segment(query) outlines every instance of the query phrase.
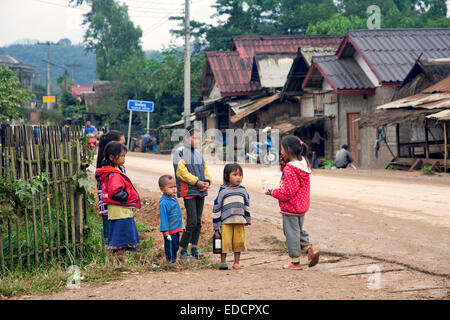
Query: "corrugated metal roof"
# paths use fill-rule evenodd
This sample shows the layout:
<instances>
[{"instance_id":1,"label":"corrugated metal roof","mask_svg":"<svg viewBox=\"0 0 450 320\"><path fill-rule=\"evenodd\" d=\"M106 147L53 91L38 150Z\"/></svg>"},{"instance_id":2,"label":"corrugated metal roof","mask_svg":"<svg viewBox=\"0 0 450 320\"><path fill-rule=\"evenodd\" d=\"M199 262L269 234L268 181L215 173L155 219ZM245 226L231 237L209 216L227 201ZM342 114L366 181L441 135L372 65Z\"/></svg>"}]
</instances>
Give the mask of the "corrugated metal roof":
<instances>
[{"instance_id":1,"label":"corrugated metal roof","mask_svg":"<svg viewBox=\"0 0 450 320\"><path fill-rule=\"evenodd\" d=\"M325 77L331 86L337 90L345 90L370 89L374 88L371 82L353 58L345 58L337 59L337 57L333 55L334 56L325 56L313 57L313 63L311 68L317 68L324 78ZM304 86L308 87L307 82Z\"/></svg>"},{"instance_id":2,"label":"corrugated metal roof","mask_svg":"<svg viewBox=\"0 0 450 320\"><path fill-rule=\"evenodd\" d=\"M263 107L273 102L278 99L279 99L280 95L279 93L274 94L274 95L256 100L249 105L248 103L245 103L246 107L240 110L238 110L238 113L230 117L230 122L235 123L240 120L248 116L257 111Z\"/></svg>"},{"instance_id":3,"label":"corrugated metal roof","mask_svg":"<svg viewBox=\"0 0 450 320\"><path fill-rule=\"evenodd\" d=\"M238 52L205 52L207 62L210 67L217 85L222 95L225 95L233 93L239 94L240 93L257 92L261 90L261 87L258 82L252 82L251 79L252 58L248 58L244 59L240 57Z\"/></svg>"},{"instance_id":4,"label":"corrugated metal roof","mask_svg":"<svg viewBox=\"0 0 450 320\"><path fill-rule=\"evenodd\" d=\"M434 119L444 121L450 121L450 109L448 109L446 110L440 111L440 112L429 115L426 118Z\"/></svg>"},{"instance_id":5,"label":"corrugated metal roof","mask_svg":"<svg viewBox=\"0 0 450 320\"><path fill-rule=\"evenodd\" d=\"M377 109L392 109L409 107L418 108L430 109L437 108L445 108L450 107L450 92L444 92L446 93L425 94L421 93L413 96L401 99L385 104L378 106Z\"/></svg>"},{"instance_id":6,"label":"corrugated metal roof","mask_svg":"<svg viewBox=\"0 0 450 320\"><path fill-rule=\"evenodd\" d=\"M285 83L291 66L294 59L296 55L292 53L260 53L256 52L254 58L255 62L253 66L256 67L259 78L260 83L262 88L276 88L283 87Z\"/></svg>"},{"instance_id":7,"label":"corrugated metal roof","mask_svg":"<svg viewBox=\"0 0 450 320\"><path fill-rule=\"evenodd\" d=\"M293 117L287 120L282 120L282 121L271 124L270 125L273 131L274 129L279 130L279 134L285 134L293 131L298 128L311 126L310 125L312 124L325 119L327 117L321 116L317 117Z\"/></svg>"},{"instance_id":8,"label":"corrugated metal roof","mask_svg":"<svg viewBox=\"0 0 450 320\"><path fill-rule=\"evenodd\" d=\"M75 85L71 86L71 94L76 97L79 98L81 97L81 93L84 92L89 92L93 91L93 86L91 85Z\"/></svg>"},{"instance_id":9,"label":"corrugated metal roof","mask_svg":"<svg viewBox=\"0 0 450 320\"><path fill-rule=\"evenodd\" d=\"M286 81L282 91L281 96L283 98L285 94L298 94L301 90L302 83L305 78L307 73L313 57L318 56L333 55L336 51L338 47L303 47L298 49L297 55L293 62Z\"/></svg>"},{"instance_id":10,"label":"corrugated metal roof","mask_svg":"<svg viewBox=\"0 0 450 320\"><path fill-rule=\"evenodd\" d=\"M448 77L438 82L422 91L424 93L444 92L450 92L450 76L448 76Z\"/></svg>"},{"instance_id":11,"label":"corrugated metal roof","mask_svg":"<svg viewBox=\"0 0 450 320\"><path fill-rule=\"evenodd\" d=\"M337 47L345 37L342 35L276 35L274 36L241 36L233 37L232 50L237 50L242 58L249 57L253 58L255 52L264 52L281 53L285 52L296 53L299 47L309 46L320 47Z\"/></svg>"},{"instance_id":12,"label":"corrugated metal roof","mask_svg":"<svg viewBox=\"0 0 450 320\"><path fill-rule=\"evenodd\" d=\"M437 28L433 29L383 29L361 30L350 30L347 37L360 52L367 61L382 82L402 82L413 66L421 53L423 53L422 58L429 59L450 57L450 28ZM352 54L352 50L341 48L344 56ZM349 44L344 40L341 46L349 46Z\"/></svg>"}]
</instances>

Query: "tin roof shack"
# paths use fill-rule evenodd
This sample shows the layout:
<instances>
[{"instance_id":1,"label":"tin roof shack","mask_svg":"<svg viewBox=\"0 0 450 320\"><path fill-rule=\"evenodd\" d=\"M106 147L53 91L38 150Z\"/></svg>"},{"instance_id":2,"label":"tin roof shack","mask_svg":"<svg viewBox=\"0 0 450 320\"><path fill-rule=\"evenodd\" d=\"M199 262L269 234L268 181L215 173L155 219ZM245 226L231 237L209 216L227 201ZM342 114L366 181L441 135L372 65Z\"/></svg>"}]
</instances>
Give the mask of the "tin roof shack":
<instances>
[{"instance_id":1,"label":"tin roof shack","mask_svg":"<svg viewBox=\"0 0 450 320\"><path fill-rule=\"evenodd\" d=\"M81 94L84 92L93 92L93 85L73 85L70 87L71 93L77 100L79 105L81 103L82 99L82 98Z\"/></svg>"},{"instance_id":2,"label":"tin roof shack","mask_svg":"<svg viewBox=\"0 0 450 320\"><path fill-rule=\"evenodd\" d=\"M86 91L80 92L81 97L85 100L86 107L87 113L92 112L92 107L101 105L103 101L112 96L113 92L114 83L109 81L94 81L92 88L92 91Z\"/></svg>"},{"instance_id":3,"label":"tin roof shack","mask_svg":"<svg viewBox=\"0 0 450 320\"><path fill-rule=\"evenodd\" d=\"M377 127L391 125L395 125L397 133L396 148L397 155L392 161L388 162L388 166L400 169L419 169L425 166L430 166L434 169L440 169L442 165L447 171L448 163L448 142L447 123L450 117L450 75L448 77L415 95L404 98L382 105L378 106L376 110L361 118L360 126L370 126Z\"/></svg>"},{"instance_id":4,"label":"tin roof shack","mask_svg":"<svg viewBox=\"0 0 450 320\"><path fill-rule=\"evenodd\" d=\"M245 122L250 127L257 127L256 111L260 114L262 108L267 106L267 100L273 105L276 92L282 88L293 60L298 48L302 46L314 46L337 47L342 40L343 36L327 35L286 35L282 36L242 36L233 38L231 52L206 52L202 84L203 106L196 109L197 118L202 120L204 129L215 128L224 130L230 127L243 127ZM292 104L288 100L283 108L269 108L288 116L291 111L298 115L298 104ZM245 110L247 111L238 115L238 113Z\"/></svg>"},{"instance_id":5,"label":"tin roof shack","mask_svg":"<svg viewBox=\"0 0 450 320\"><path fill-rule=\"evenodd\" d=\"M383 168L395 155L393 147L397 138L395 127L386 127L386 135L389 148L384 148L382 152L374 153L374 145L378 138L377 129L368 127L359 128L358 122L362 115L373 110L379 105L392 101L399 87L410 72L420 55L424 58L430 59L446 57L450 50L450 32L446 29L383 29L379 30L352 30L348 32L338 49L335 57L329 56L314 58L302 85L303 94L302 98L301 115L306 116L324 115L336 117L324 130L333 138L325 141L325 157L334 159L335 152L345 143L354 156L356 164L364 168Z\"/></svg>"},{"instance_id":6,"label":"tin roof shack","mask_svg":"<svg viewBox=\"0 0 450 320\"><path fill-rule=\"evenodd\" d=\"M22 87L26 89L27 91L32 92L33 88L32 86L32 82L36 75L35 68L34 66L26 64L13 57L9 55L0 55L0 66L6 66L10 68L14 72L18 78ZM30 101L23 107L30 109L34 107L36 103Z\"/></svg>"}]
</instances>

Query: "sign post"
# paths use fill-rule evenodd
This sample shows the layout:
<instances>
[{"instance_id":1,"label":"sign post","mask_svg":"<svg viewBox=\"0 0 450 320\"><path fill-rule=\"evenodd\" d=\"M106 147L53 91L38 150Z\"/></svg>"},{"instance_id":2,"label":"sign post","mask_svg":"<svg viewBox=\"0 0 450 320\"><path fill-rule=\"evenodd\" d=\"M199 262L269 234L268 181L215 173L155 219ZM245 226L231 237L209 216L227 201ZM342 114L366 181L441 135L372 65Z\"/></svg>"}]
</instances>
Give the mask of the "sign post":
<instances>
[{"instance_id":1,"label":"sign post","mask_svg":"<svg viewBox=\"0 0 450 320\"><path fill-rule=\"evenodd\" d=\"M154 112L154 102L146 101L132 100L128 100L127 107L127 108L130 112L129 126L128 131L127 148L130 149L131 134L132 112L135 111L143 112L147 112L147 132L149 132L150 118L150 112Z\"/></svg>"}]
</instances>

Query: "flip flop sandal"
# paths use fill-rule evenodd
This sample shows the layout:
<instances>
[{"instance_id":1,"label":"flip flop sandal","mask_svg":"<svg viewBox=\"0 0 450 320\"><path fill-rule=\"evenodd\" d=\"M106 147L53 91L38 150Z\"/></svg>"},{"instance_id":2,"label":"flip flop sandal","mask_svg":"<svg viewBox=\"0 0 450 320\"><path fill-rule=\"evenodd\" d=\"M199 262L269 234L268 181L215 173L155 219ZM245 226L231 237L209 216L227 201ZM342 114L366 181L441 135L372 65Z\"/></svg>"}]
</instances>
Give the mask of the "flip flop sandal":
<instances>
[{"instance_id":1,"label":"flip flop sandal","mask_svg":"<svg viewBox=\"0 0 450 320\"><path fill-rule=\"evenodd\" d=\"M225 263L221 263L219 266L219 270L228 270L228 265Z\"/></svg>"},{"instance_id":2,"label":"flip flop sandal","mask_svg":"<svg viewBox=\"0 0 450 320\"><path fill-rule=\"evenodd\" d=\"M308 267L313 267L319 262L320 252L317 250L313 250L313 251L310 263L309 263Z\"/></svg>"},{"instance_id":3,"label":"flip flop sandal","mask_svg":"<svg viewBox=\"0 0 450 320\"><path fill-rule=\"evenodd\" d=\"M238 270L239 270L243 268L238 264L233 264L233 269Z\"/></svg>"},{"instance_id":4,"label":"flip flop sandal","mask_svg":"<svg viewBox=\"0 0 450 320\"><path fill-rule=\"evenodd\" d=\"M285 265L284 264L283 269L285 269L300 270L302 270L303 269L300 264L296 264L290 263Z\"/></svg>"}]
</instances>

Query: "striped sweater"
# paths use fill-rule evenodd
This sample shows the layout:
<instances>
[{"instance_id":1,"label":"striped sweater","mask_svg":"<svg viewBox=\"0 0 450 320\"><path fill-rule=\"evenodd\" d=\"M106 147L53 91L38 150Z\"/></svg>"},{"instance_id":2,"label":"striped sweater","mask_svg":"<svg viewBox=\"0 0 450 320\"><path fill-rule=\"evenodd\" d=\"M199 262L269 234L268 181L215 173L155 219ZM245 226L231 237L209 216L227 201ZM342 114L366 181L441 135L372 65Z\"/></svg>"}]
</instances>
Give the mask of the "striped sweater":
<instances>
[{"instance_id":1,"label":"striped sweater","mask_svg":"<svg viewBox=\"0 0 450 320\"><path fill-rule=\"evenodd\" d=\"M217 197L214 202L213 213L213 224L215 230L219 229L223 222L231 217L241 217L245 218L246 223L251 224L251 219L249 209L249 196L244 186L237 186L233 187L224 185L222 185L219 190Z\"/></svg>"}]
</instances>

